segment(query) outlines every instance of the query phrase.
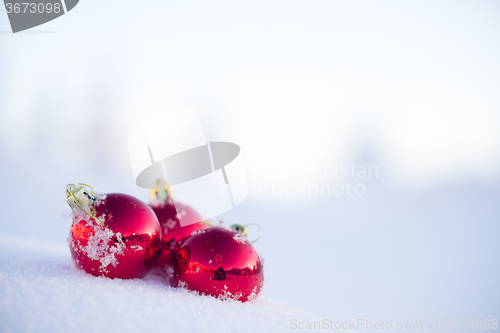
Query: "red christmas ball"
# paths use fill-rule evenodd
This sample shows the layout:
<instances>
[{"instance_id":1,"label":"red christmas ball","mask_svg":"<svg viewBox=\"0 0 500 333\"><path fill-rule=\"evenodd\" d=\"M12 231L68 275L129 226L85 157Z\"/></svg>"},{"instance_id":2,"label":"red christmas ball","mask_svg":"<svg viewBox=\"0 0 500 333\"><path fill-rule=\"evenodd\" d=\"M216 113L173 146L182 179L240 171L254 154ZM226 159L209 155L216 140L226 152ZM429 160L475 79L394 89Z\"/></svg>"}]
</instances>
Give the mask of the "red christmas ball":
<instances>
[{"instance_id":1,"label":"red christmas ball","mask_svg":"<svg viewBox=\"0 0 500 333\"><path fill-rule=\"evenodd\" d=\"M158 219L162 233L162 239L163 245L161 254L156 266L162 268L171 266L175 253L188 236L190 236L193 232L204 229L208 226L198 221L202 221L202 217L193 209L186 205L179 203L174 204L173 200L169 197L165 200L153 200L150 205ZM191 224L181 227L179 220L179 215L183 215L183 220ZM177 212L175 204L179 208L179 212Z\"/></svg>"},{"instance_id":2,"label":"red christmas ball","mask_svg":"<svg viewBox=\"0 0 500 333\"><path fill-rule=\"evenodd\" d=\"M201 294L210 295L225 300L230 298L244 302L255 299L263 287L263 265L257 253L251 243L242 235L230 228L217 226L194 232L181 246L177 252L173 264L174 272L172 281L175 286L186 288Z\"/></svg>"},{"instance_id":3,"label":"red christmas ball","mask_svg":"<svg viewBox=\"0 0 500 333\"><path fill-rule=\"evenodd\" d=\"M127 279L144 277L155 265L161 253L162 244L159 224L155 214L150 207L138 199L129 195L116 193L98 196L95 198L79 189L77 190L84 193L88 198L86 206L83 202L86 197L80 193L73 196L68 195L68 201L73 209L73 220L69 235L70 251L74 262L77 267L92 275ZM71 192L76 188L70 188Z\"/></svg>"}]
</instances>

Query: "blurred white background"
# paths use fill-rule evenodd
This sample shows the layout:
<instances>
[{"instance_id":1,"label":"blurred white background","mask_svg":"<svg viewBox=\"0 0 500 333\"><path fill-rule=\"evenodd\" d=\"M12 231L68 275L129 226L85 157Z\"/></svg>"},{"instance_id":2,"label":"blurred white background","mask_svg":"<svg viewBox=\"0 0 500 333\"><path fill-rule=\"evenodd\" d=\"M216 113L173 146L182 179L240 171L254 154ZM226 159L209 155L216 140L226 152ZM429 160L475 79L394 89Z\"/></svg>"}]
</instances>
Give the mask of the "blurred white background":
<instances>
[{"instance_id":1,"label":"blurred white background","mask_svg":"<svg viewBox=\"0 0 500 333\"><path fill-rule=\"evenodd\" d=\"M197 105L207 140L239 142L246 161L251 196L241 205L222 216L229 224L258 222L265 234L255 246L265 259L266 295L331 319L412 320L476 318L498 318L500 307L500 105L500 3L496 1L190 1L107 1L83 0L72 11L58 19L22 33L12 35L6 13L0 10L0 159L1 208L0 234L64 243L70 222L62 219L65 183L84 182L103 192L126 192L147 201L148 192L135 186L128 157L127 136L138 123L160 113L191 104ZM279 189L321 186L322 182L363 184L364 195L307 193L279 194ZM325 175L316 170L376 166L379 173L369 178Z\"/></svg>"}]
</instances>

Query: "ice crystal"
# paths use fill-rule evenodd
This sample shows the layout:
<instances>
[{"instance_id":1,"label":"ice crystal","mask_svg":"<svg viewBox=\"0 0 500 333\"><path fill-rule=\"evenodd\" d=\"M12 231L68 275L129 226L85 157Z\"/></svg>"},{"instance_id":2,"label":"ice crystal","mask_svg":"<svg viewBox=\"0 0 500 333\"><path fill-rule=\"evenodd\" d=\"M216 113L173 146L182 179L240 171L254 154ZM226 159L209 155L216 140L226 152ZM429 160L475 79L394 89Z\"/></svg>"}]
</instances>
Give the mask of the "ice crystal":
<instances>
[{"instance_id":1,"label":"ice crystal","mask_svg":"<svg viewBox=\"0 0 500 333\"><path fill-rule=\"evenodd\" d=\"M226 225L222 223L218 225L218 227L227 231L234 231L233 229Z\"/></svg>"},{"instance_id":2,"label":"ice crystal","mask_svg":"<svg viewBox=\"0 0 500 333\"><path fill-rule=\"evenodd\" d=\"M107 196L106 194L96 193L95 197L94 206L98 206L104 203L105 203Z\"/></svg>"},{"instance_id":3,"label":"ice crystal","mask_svg":"<svg viewBox=\"0 0 500 333\"><path fill-rule=\"evenodd\" d=\"M203 230L193 231L195 232L191 233L191 237L192 236L203 234L206 232L206 229L201 229Z\"/></svg>"},{"instance_id":4,"label":"ice crystal","mask_svg":"<svg viewBox=\"0 0 500 333\"><path fill-rule=\"evenodd\" d=\"M227 285L224 285L224 290L223 294L218 297L221 300L226 301L230 299L238 300L243 296L241 292L240 292L233 294L229 291Z\"/></svg>"},{"instance_id":5,"label":"ice crystal","mask_svg":"<svg viewBox=\"0 0 500 333\"><path fill-rule=\"evenodd\" d=\"M75 250L79 250L86 254L91 260L98 260L101 264L99 268L100 272L107 272L106 268L111 264L114 268L118 264L117 255L123 254L126 246L122 238L121 232L115 233L106 227L98 226L94 225L94 233L89 238L86 246L83 246L71 236L69 238L70 244Z\"/></svg>"},{"instance_id":6,"label":"ice crystal","mask_svg":"<svg viewBox=\"0 0 500 333\"><path fill-rule=\"evenodd\" d=\"M248 297L248 301L252 302L253 301L257 298L257 291L258 287L256 286L255 286Z\"/></svg>"},{"instance_id":7,"label":"ice crystal","mask_svg":"<svg viewBox=\"0 0 500 333\"><path fill-rule=\"evenodd\" d=\"M233 238L234 240L239 243L244 244L246 243L246 239L242 234L238 233L233 236Z\"/></svg>"}]
</instances>

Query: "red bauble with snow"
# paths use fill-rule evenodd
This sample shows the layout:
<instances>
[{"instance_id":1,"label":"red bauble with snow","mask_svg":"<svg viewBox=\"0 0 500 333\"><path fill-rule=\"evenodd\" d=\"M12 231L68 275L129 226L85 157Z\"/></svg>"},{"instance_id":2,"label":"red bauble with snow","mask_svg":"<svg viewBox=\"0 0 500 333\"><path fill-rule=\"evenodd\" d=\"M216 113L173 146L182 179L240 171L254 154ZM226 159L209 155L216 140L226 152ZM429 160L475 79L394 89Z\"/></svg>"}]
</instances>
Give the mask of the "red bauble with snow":
<instances>
[{"instance_id":1,"label":"red bauble with snow","mask_svg":"<svg viewBox=\"0 0 500 333\"><path fill-rule=\"evenodd\" d=\"M185 288L202 294L214 296L224 300L229 299L235 299L243 302L255 299L263 287L263 266L260 258L251 243L242 235L233 229L223 226L218 226L197 231L182 244L176 254L173 265L174 271L172 282L175 286Z\"/></svg>"},{"instance_id":2,"label":"red bauble with snow","mask_svg":"<svg viewBox=\"0 0 500 333\"><path fill-rule=\"evenodd\" d=\"M155 185L151 192L151 200L150 205L157 217L161 228L163 245L161 254L156 266L169 275L171 274L171 268L175 254L183 242L194 232L206 228L207 224L201 223L202 217L194 209L187 205L178 202L174 202L169 186L163 179L160 178L155 181ZM184 226L181 226L180 221L182 219Z\"/></svg>"},{"instance_id":3,"label":"red bauble with snow","mask_svg":"<svg viewBox=\"0 0 500 333\"><path fill-rule=\"evenodd\" d=\"M187 205L180 203L174 203L172 199L169 197L165 200L154 199L150 204L158 219L162 233L162 238L163 246L161 254L156 266L162 268L171 266L175 253L186 239L189 236L194 232L200 230L204 229L208 226L199 222L203 219L194 209ZM182 227L180 224L179 217L181 214L184 222L185 220L188 225Z\"/></svg>"},{"instance_id":4,"label":"red bauble with snow","mask_svg":"<svg viewBox=\"0 0 500 333\"><path fill-rule=\"evenodd\" d=\"M94 276L102 276L113 278L131 279L144 277L154 266L158 260L161 253L162 245L160 227L155 214L150 207L138 199L127 194L112 193L105 195L99 195L94 198L86 193L89 199L86 206L79 200L73 201L71 197L68 198L73 209L73 221L70 231L69 239L71 253L75 266Z\"/></svg>"}]
</instances>

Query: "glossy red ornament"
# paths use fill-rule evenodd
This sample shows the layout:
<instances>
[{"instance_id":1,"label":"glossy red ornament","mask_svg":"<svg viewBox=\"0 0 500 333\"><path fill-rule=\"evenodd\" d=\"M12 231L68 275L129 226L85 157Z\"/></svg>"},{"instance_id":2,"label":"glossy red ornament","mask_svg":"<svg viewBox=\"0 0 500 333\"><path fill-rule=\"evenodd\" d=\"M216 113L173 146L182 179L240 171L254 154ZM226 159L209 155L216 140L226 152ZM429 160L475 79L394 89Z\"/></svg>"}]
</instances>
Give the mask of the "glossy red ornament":
<instances>
[{"instance_id":1,"label":"glossy red ornament","mask_svg":"<svg viewBox=\"0 0 500 333\"><path fill-rule=\"evenodd\" d=\"M181 203L175 203L179 209L178 213L176 207L170 196L165 200L154 199L150 204L158 219L162 233L163 246L160 258L155 266L162 268L171 266L175 253L188 236L190 236L193 232L204 229L208 226L197 221L202 221L202 218L195 210L188 206ZM183 215L183 219L189 223L193 223L182 227L180 224L178 214Z\"/></svg>"},{"instance_id":2,"label":"glossy red ornament","mask_svg":"<svg viewBox=\"0 0 500 333\"><path fill-rule=\"evenodd\" d=\"M113 193L105 195L97 196L93 201L89 195L88 206L82 205L80 200L78 204L69 197L73 210L73 220L69 235L70 251L74 262L77 267L92 275L126 279L142 278L153 268L160 256L162 247L160 227L155 214L148 205L136 198L126 194Z\"/></svg>"},{"instance_id":3,"label":"glossy red ornament","mask_svg":"<svg viewBox=\"0 0 500 333\"><path fill-rule=\"evenodd\" d=\"M175 286L186 288L201 294L210 295L225 300L230 298L244 302L255 299L263 287L263 265L257 253L252 245L245 237L234 230L224 226L217 226L194 232L181 246L177 252L174 262L174 271L172 281Z\"/></svg>"}]
</instances>

